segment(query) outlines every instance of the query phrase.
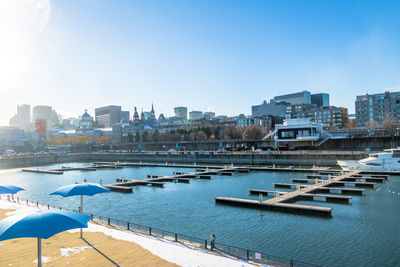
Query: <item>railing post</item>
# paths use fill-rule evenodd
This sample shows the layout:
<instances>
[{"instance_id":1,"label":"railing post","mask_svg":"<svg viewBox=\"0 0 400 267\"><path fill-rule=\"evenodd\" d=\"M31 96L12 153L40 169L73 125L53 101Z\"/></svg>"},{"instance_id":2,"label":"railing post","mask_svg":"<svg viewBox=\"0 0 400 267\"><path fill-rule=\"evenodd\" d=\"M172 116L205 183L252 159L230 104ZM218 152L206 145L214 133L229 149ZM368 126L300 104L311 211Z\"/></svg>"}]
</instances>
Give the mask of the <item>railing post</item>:
<instances>
[{"instance_id":1,"label":"railing post","mask_svg":"<svg viewBox=\"0 0 400 267\"><path fill-rule=\"evenodd\" d=\"M131 223L127 222L127 229L130 230L130 224Z\"/></svg>"},{"instance_id":2,"label":"railing post","mask_svg":"<svg viewBox=\"0 0 400 267\"><path fill-rule=\"evenodd\" d=\"M110 225L110 218L108 218L108 225Z\"/></svg>"},{"instance_id":3,"label":"railing post","mask_svg":"<svg viewBox=\"0 0 400 267\"><path fill-rule=\"evenodd\" d=\"M177 233L175 233L175 242L179 241L178 240Z\"/></svg>"},{"instance_id":4,"label":"railing post","mask_svg":"<svg viewBox=\"0 0 400 267\"><path fill-rule=\"evenodd\" d=\"M290 267L293 267L294 266L293 259L290 259Z\"/></svg>"},{"instance_id":5,"label":"railing post","mask_svg":"<svg viewBox=\"0 0 400 267\"><path fill-rule=\"evenodd\" d=\"M153 228L149 227L149 235L152 235L152 229Z\"/></svg>"},{"instance_id":6,"label":"railing post","mask_svg":"<svg viewBox=\"0 0 400 267\"><path fill-rule=\"evenodd\" d=\"M250 255L249 250L246 250L246 256L249 261Z\"/></svg>"}]
</instances>

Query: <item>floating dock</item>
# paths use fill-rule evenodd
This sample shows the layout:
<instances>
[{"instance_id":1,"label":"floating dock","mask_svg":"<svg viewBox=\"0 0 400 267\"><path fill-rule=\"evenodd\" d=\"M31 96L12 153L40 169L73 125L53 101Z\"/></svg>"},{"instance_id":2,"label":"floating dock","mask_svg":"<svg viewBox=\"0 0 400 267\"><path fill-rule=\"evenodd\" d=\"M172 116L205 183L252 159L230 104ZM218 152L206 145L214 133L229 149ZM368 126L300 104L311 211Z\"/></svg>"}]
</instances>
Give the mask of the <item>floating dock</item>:
<instances>
[{"instance_id":1,"label":"floating dock","mask_svg":"<svg viewBox=\"0 0 400 267\"><path fill-rule=\"evenodd\" d=\"M332 208L321 207L306 205L292 204L295 202L301 200L326 201L349 201L350 198L342 197L337 197L329 195L319 195L314 193L323 192L338 194L355 194L362 195L365 190L358 188L343 188L331 187L340 183L345 184L344 179L352 176L360 174L360 171L353 171L337 176L331 177L330 175L328 180L318 181L311 185L303 184L275 183L273 184L277 187L294 188L298 189L295 191L275 194L273 198L263 201L260 199L259 201L246 199L219 197L215 198L216 203L223 203L233 205L250 206L265 209L277 210L300 213L311 213L331 216ZM267 190L263 191L251 189L250 193L257 193L261 194L265 193L270 194L271 192ZM356 185L356 182L350 182L355 185Z\"/></svg>"},{"instance_id":2,"label":"floating dock","mask_svg":"<svg viewBox=\"0 0 400 267\"><path fill-rule=\"evenodd\" d=\"M48 170L32 169L23 169L20 171L25 172L39 173L46 174L56 174L58 175L63 174L63 171L53 170Z\"/></svg>"}]
</instances>

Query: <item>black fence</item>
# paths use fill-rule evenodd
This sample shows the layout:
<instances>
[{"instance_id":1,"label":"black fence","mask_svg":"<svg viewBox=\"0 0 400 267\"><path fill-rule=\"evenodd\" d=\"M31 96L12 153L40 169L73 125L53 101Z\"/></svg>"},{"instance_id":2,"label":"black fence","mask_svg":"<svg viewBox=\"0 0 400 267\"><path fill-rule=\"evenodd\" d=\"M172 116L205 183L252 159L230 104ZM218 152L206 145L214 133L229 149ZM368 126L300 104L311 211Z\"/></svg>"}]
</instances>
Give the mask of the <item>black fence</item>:
<instances>
[{"instance_id":1,"label":"black fence","mask_svg":"<svg viewBox=\"0 0 400 267\"><path fill-rule=\"evenodd\" d=\"M259 251L252 250L225 244L195 237L148 226L98 215L86 213L84 213L91 216L102 224L117 228L116 229L133 231L144 235L153 236L175 242L179 242L194 248L209 250L212 250L223 255L228 255L262 264L269 264L274 266L317 267L318 265L278 256ZM61 207L17 197L7 195L8 201L44 209L56 209L73 211L78 212L77 210Z\"/></svg>"}]
</instances>

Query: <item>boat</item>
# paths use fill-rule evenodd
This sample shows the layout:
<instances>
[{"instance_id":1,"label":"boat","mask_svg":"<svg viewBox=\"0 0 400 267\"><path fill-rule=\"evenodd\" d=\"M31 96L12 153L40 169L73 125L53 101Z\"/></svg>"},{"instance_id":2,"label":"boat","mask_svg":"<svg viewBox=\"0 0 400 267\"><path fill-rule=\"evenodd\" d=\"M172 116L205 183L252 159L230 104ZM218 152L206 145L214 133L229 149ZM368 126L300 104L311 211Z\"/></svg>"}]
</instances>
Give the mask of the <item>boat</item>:
<instances>
[{"instance_id":1,"label":"boat","mask_svg":"<svg viewBox=\"0 0 400 267\"><path fill-rule=\"evenodd\" d=\"M351 160L338 160L337 162L340 167L345 171L357 170L380 171L400 171L400 147L395 149L388 149L381 152L375 153L371 153L368 158L362 159L357 161Z\"/></svg>"}]
</instances>

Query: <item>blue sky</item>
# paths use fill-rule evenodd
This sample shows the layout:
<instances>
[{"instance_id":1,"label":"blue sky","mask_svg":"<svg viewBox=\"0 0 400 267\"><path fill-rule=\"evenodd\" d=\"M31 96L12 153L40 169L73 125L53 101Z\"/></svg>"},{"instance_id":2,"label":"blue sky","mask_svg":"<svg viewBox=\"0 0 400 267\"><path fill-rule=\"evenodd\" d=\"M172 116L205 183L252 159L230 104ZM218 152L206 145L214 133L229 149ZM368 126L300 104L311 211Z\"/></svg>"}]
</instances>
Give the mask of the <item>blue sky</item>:
<instances>
[{"instance_id":1,"label":"blue sky","mask_svg":"<svg viewBox=\"0 0 400 267\"><path fill-rule=\"evenodd\" d=\"M251 114L251 105L258 104L276 95L305 90L330 93L331 105L348 107L353 112L356 95L382 92L388 89L400 91L400 1L338 1L271 1L238 0L224 1L180 1L164 0L160 1L144 0L140 1L64 0L52 1L36 0L37 6L21 6L28 11L22 17L17 11L15 17L9 16L13 24L1 19L0 31L11 27L19 28L22 38L11 38L1 31L3 39L11 40L6 47L0 43L0 50L5 55L17 55L0 64L0 72L7 73L5 81L0 81L0 89L3 96L0 107L0 122L5 125L15 112L17 103L50 105L63 114L76 116L82 114L86 107L93 115L95 107L111 104L119 105L132 112L134 106L149 110L153 101L157 114L161 112L168 116L172 115L174 106L187 106L189 110L212 110L219 114Z\"/></svg>"}]
</instances>

